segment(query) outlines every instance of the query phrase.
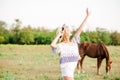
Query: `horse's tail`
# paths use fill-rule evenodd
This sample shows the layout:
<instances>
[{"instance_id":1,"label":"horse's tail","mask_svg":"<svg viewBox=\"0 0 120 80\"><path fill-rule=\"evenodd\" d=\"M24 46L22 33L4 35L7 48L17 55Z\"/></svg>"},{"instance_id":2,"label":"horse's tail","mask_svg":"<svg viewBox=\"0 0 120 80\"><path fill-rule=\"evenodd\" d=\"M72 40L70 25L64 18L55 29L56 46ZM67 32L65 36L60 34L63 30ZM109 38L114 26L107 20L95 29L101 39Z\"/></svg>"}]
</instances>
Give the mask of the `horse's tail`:
<instances>
[{"instance_id":1,"label":"horse's tail","mask_svg":"<svg viewBox=\"0 0 120 80\"><path fill-rule=\"evenodd\" d=\"M107 75L109 75L111 67L112 60L111 62L110 60L110 56L108 51L105 45L106 44L101 44L103 49L104 54L105 52L106 62L106 71Z\"/></svg>"},{"instance_id":2,"label":"horse's tail","mask_svg":"<svg viewBox=\"0 0 120 80\"><path fill-rule=\"evenodd\" d=\"M106 44L101 44L102 47L104 51L106 59L106 63L107 61L110 62L110 56L108 51L105 45Z\"/></svg>"}]
</instances>

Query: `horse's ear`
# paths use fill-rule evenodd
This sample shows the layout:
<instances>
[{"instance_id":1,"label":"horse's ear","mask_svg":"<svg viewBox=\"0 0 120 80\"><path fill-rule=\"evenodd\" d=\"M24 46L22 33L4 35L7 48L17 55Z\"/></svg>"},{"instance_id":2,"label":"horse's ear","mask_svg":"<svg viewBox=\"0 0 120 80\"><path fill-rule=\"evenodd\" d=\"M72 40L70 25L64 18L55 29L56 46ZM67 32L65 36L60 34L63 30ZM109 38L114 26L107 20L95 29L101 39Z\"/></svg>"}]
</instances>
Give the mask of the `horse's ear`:
<instances>
[{"instance_id":1,"label":"horse's ear","mask_svg":"<svg viewBox=\"0 0 120 80\"><path fill-rule=\"evenodd\" d=\"M84 42L84 47L90 46L89 45L89 43L88 42Z\"/></svg>"},{"instance_id":2,"label":"horse's ear","mask_svg":"<svg viewBox=\"0 0 120 80\"><path fill-rule=\"evenodd\" d=\"M83 46L86 47L87 43L85 42L84 41Z\"/></svg>"},{"instance_id":3,"label":"horse's ear","mask_svg":"<svg viewBox=\"0 0 120 80\"><path fill-rule=\"evenodd\" d=\"M85 42L84 41L83 46L84 51L86 51L87 47L88 47L89 43Z\"/></svg>"}]
</instances>

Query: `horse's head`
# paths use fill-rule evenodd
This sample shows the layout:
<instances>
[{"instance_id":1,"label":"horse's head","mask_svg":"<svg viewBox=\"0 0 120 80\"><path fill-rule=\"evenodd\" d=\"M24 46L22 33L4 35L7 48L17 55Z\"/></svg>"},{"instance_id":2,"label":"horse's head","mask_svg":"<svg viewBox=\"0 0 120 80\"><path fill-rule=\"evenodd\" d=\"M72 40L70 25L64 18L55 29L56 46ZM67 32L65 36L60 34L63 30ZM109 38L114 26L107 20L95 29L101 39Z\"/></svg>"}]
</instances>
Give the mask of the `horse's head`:
<instances>
[{"instance_id":1,"label":"horse's head","mask_svg":"<svg viewBox=\"0 0 120 80\"><path fill-rule=\"evenodd\" d=\"M111 65L112 61L108 61L108 63L106 67L106 72L108 76L109 74L111 69Z\"/></svg>"},{"instance_id":2,"label":"horse's head","mask_svg":"<svg viewBox=\"0 0 120 80\"><path fill-rule=\"evenodd\" d=\"M79 51L81 55L82 56L85 52L90 44L91 43L85 42L81 43L79 45Z\"/></svg>"},{"instance_id":3,"label":"horse's head","mask_svg":"<svg viewBox=\"0 0 120 80\"><path fill-rule=\"evenodd\" d=\"M83 49L86 50L87 48L90 44L91 43L85 42L84 42L79 45L79 49Z\"/></svg>"}]
</instances>

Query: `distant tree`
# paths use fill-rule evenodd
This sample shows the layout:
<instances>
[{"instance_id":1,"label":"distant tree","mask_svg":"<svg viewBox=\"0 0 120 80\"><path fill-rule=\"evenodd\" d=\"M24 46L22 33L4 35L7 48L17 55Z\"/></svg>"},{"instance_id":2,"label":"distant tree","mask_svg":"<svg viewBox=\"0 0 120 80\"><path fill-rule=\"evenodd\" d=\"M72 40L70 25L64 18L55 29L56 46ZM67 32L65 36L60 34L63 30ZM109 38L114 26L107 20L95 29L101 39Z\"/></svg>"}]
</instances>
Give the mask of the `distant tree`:
<instances>
[{"instance_id":1,"label":"distant tree","mask_svg":"<svg viewBox=\"0 0 120 80\"><path fill-rule=\"evenodd\" d=\"M4 42L5 41L4 36L0 36L0 44Z\"/></svg>"},{"instance_id":2,"label":"distant tree","mask_svg":"<svg viewBox=\"0 0 120 80\"><path fill-rule=\"evenodd\" d=\"M7 25L4 21L0 21L0 43L8 43L9 41L9 35L8 37L9 33L7 29L6 30L7 26Z\"/></svg>"},{"instance_id":3,"label":"distant tree","mask_svg":"<svg viewBox=\"0 0 120 80\"><path fill-rule=\"evenodd\" d=\"M5 27L6 23L2 21L0 21L0 44L4 42L5 40L4 35L5 29L4 25Z\"/></svg>"},{"instance_id":4,"label":"distant tree","mask_svg":"<svg viewBox=\"0 0 120 80\"><path fill-rule=\"evenodd\" d=\"M90 42L95 43L101 42L99 40L99 39L98 35L96 31L91 31L93 32L89 32L89 36Z\"/></svg>"},{"instance_id":5,"label":"distant tree","mask_svg":"<svg viewBox=\"0 0 120 80\"><path fill-rule=\"evenodd\" d=\"M108 32L102 32L101 39L104 44L109 45L111 44L111 34Z\"/></svg>"},{"instance_id":6,"label":"distant tree","mask_svg":"<svg viewBox=\"0 0 120 80\"><path fill-rule=\"evenodd\" d=\"M112 41L111 44L114 45L120 45L120 33L119 33L115 31L116 32L111 33L111 37Z\"/></svg>"},{"instance_id":7,"label":"distant tree","mask_svg":"<svg viewBox=\"0 0 120 80\"><path fill-rule=\"evenodd\" d=\"M20 39L20 30L22 22L18 19L15 19L15 23L12 24L10 31L10 35L9 42L13 44L19 43Z\"/></svg>"},{"instance_id":8,"label":"distant tree","mask_svg":"<svg viewBox=\"0 0 120 80\"><path fill-rule=\"evenodd\" d=\"M102 28L96 28L96 30L98 37L97 36L98 40L98 43L103 43L108 45L109 43L110 45L111 39L110 34L106 29Z\"/></svg>"},{"instance_id":9,"label":"distant tree","mask_svg":"<svg viewBox=\"0 0 120 80\"><path fill-rule=\"evenodd\" d=\"M81 33L80 42L84 42L85 41L90 42L90 39L88 34L90 33L88 32L83 32Z\"/></svg>"},{"instance_id":10,"label":"distant tree","mask_svg":"<svg viewBox=\"0 0 120 80\"><path fill-rule=\"evenodd\" d=\"M29 44L34 43L34 36L30 27L28 26L29 27L24 27L20 32L20 43L25 44Z\"/></svg>"},{"instance_id":11,"label":"distant tree","mask_svg":"<svg viewBox=\"0 0 120 80\"><path fill-rule=\"evenodd\" d=\"M48 33L47 37L46 35L46 40L47 44L50 44L54 38L56 34L55 30L53 31Z\"/></svg>"},{"instance_id":12,"label":"distant tree","mask_svg":"<svg viewBox=\"0 0 120 80\"><path fill-rule=\"evenodd\" d=\"M30 25L22 27L22 23L19 19L15 19L15 23L12 24L10 29L7 29L7 25L4 21L0 21L0 44L4 44L8 43L15 44L50 44L54 38L56 34L56 29L51 31L50 30L43 27L40 27L36 29L37 28L32 28ZM80 36L81 40L80 38L81 42L88 41L86 42L99 43L103 43L107 45L120 45L120 33L116 32L111 33L105 29L103 28L96 28L96 31L90 31L82 32L82 34ZM71 39L76 32L76 29L73 29L72 35L73 34L71 37Z\"/></svg>"},{"instance_id":13,"label":"distant tree","mask_svg":"<svg viewBox=\"0 0 120 80\"><path fill-rule=\"evenodd\" d=\"M50 44L52 41L54 37L54 34L52 32L48 32L46 33L42 33L37 37L35 39L36 44Z\"/></svg>"},{"instance_id":14,"label":"distant tree","mask_svg":"<svg viewBox=\"0 0 120 80\"><path fill-rule=\"evenodd\" d=\"M0 35L4 35L4 32L6 31L6 27L5 29L6 26L6 23L4 21L0 21Z\"/></svg>"}]
</instances>

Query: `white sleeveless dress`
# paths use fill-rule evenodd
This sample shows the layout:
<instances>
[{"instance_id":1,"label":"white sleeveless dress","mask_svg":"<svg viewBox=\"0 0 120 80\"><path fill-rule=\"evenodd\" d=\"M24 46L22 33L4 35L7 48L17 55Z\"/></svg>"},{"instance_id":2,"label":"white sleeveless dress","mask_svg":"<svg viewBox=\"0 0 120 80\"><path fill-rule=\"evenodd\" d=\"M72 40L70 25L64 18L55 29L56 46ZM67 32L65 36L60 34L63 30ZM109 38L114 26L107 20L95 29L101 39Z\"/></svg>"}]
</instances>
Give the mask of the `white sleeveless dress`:
<instances>
[{"instance_id":1,"label":"white sleeveless dress","mask_svg":"<svg viewBox=\"0 0 120 80\"><path fill-rule=\"evenodd\" d=\"M80 58L78 49L78 45L77 42L78 44L80 40L79 36L76 36L76 34L73 38L71 43L69 44L61 43L57 44L57 48L52 48L53 55L54 54L60 53L60 65L62 76L62 77L66 76L70 77L74 77L74 72L77 65L77 63Z\"/></svg>"}]
</instances>

